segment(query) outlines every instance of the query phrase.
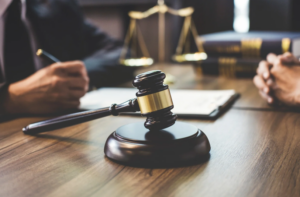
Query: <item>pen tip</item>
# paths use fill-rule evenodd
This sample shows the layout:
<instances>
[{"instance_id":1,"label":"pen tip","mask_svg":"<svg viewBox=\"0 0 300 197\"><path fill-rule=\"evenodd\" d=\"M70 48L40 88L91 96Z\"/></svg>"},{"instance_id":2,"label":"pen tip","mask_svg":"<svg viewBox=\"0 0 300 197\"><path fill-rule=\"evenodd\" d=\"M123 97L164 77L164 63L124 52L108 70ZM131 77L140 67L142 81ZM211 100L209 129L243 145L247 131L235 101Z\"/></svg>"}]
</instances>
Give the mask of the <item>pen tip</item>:
<instances>
[{"instance_id":1,"label":"pen tip","mask_svg":"<svg viewBox=\"0 0 300 197\"><path fill-rule=\"evenodd\" d=\"M42 49L38 49L36 53L37 56L39 56L43 53Z\"/></svg>"}]
</instances>

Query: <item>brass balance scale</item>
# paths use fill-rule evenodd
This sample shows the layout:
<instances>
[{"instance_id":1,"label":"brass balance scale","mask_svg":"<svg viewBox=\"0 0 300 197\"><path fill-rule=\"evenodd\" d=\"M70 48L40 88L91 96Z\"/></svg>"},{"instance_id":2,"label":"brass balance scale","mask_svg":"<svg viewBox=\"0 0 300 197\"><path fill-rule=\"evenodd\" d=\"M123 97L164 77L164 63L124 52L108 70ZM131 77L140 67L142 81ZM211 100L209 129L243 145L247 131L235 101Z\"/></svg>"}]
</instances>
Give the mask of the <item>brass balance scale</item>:
<instances>
[{"instance_id":1,"label":"brass balance scale","mask_svg":"<svg viewBox=\"0 0 300 197\"><path fill-rule=\"evenodd\" d=\"M164 0L158 0L157 5L144 12L133 11L129 12L131 20L125 40L121 55L119 60L121 64L125 66L140 67L144 67L152 65L154 62L153 58L151 58L140 29L138 28L137 20L141 20L147 18L152 15L158 13L158 57L159 63L163 63L165 60L165 14L168 13L176 16L185 17L184 22L175 55L173 55L173 60L180 63L183 62L190 62L203 60L207 58L207 56L203 49L202 44L196 42L198 34L194 23L191 16L195 10L191 7L189 7L177 10L171 8L166 5L165 4ZM133 46L132 42L137 40L142 53L144 57L132 58L125 58L129 48L130 48L130 44L133 51L134 51ZM189 52L190 45L189 38L190 34L192 35L197 47L198 52L192 53Z\"/></svg>"}]
</instances>

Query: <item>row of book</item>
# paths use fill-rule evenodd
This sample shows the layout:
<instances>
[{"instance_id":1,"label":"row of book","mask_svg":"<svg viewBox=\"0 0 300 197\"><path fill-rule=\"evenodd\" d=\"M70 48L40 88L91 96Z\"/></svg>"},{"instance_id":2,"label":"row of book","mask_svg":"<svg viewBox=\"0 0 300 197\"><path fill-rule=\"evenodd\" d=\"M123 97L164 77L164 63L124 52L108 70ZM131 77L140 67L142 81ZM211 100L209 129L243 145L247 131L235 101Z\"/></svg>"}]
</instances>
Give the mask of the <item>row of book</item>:
<instances>
[{"instance_id":1,"label":"row of book","mask_svg":"<svg viewBox=\"0 0 300 197\"><path fill-rule=\"evenodd\" d=\"M204 74L215 74L224 75L232 77L251 77L255 75L258 65L261 60L266 59L266 57L269 53L282 54L289 51L293 53L296 57L300 57L300 32L276 32L256 31L245 33L239 33L229 31L204 35L198 37L197 43L204 51L208 55L206 60L197 61L196 66L200 68Z\"/></svg>"}]
</instances>

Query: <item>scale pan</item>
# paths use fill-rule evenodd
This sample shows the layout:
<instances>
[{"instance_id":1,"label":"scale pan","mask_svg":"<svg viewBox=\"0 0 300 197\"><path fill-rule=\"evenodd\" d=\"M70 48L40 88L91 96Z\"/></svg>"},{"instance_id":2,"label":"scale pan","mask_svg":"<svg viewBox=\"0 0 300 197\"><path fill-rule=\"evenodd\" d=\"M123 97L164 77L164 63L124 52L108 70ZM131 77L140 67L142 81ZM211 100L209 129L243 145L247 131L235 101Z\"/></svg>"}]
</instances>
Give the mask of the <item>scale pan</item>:
<instances>
[{"instance_id":1,"label":"scale pan","mask_svg":"<svg viewBox=\"0 0 300 197\"><path fill-rule=\"evenodd\" d=\"M146 67L151 66L154 62L155 61L151 58L147 57L144 57L140 58L130 58L122 60L120 62L122 65L132 67Z\"/></svg>"},{"instance_id":2,"label":"scale pan","mask_svg":"<svg viewBox=\"0 0 300 197\"><path fill-rule=\"evenodd\" d=\"M207 59L207 54L203 52L197 52L195 53L186 53L188 54L175 55L173 56L173 60L180 63L183 62L194 62L203 60Z\"/></svg>"}]
</instances>

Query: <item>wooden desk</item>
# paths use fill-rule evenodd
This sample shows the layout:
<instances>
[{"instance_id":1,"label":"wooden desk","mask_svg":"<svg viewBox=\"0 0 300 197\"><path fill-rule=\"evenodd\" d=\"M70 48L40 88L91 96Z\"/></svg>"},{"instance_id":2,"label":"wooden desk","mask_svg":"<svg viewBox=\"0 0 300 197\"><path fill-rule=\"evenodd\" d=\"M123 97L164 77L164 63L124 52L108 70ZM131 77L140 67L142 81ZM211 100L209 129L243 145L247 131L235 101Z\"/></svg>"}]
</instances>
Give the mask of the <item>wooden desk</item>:
<instances>
[{"instance_id":1,"label":"wooden desk","mask_svg":"<svg viewBox=\"0 0 300 197\"><path fill-rule=\"evenodd\" d=\"M22 135L21 128L29 123L41 120L41 118L22 118L6 122L0 124L0 196L131 196L283 196L300 196L300 117L298 113L273 111L248 110L237 108L232 108L215 121L189 119L181 120L197 126L207 134L212 147L210 160L205 163L186 167L166 169L149 169L128 167L117 164L104 157L104 143L109 134L119 127L125 124L144 120L144 118L127 116L119 117L108 117L40 135L37 137ZM244 93L240 99L245 99L244 103L254 105L259 98L249 93ZM225 79L216 79L217 82L213 82L213 78L209 78L209 84L203 77L203 88L211 87ZM231 80L230 84L224 87L236 87L247 90L239 80ZM182 72L183 76L188 82L193 80ZM179 87L193 87L188 83ZM250 84L251 80L242 80L246 84ZM250 99L243 95L250 95ZM176 69L170 69L175 73Z\"/></svg>"}]
</instances>

